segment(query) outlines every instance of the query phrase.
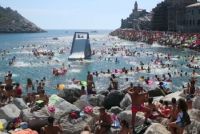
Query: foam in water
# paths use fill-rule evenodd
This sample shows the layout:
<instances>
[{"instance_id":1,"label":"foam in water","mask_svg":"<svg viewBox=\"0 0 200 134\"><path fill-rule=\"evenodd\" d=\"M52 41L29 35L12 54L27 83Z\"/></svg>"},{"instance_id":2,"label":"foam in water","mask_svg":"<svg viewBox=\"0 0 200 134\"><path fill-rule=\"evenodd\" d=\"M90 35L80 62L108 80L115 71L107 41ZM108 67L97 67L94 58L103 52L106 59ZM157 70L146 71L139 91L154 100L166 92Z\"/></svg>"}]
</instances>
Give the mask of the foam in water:
<instances>
[{"instance_id":1,"label":"foam in water","mask_svg":"<svg viewBox=\"0 0 200 134\"><path fill-rule=\"evenodd\" d=\"M70 69L69 72L74 73L80 73L81 70L79 69Z\"/></svg>"},{"instance_id":2,"label":"foam in water","mask_svg":"<svg viewBox=\"0 0 200 134\"><path fill-rule=\"evenodd\" d=\"M16 67L28 67L32 65L30 63L26 63L22 61L16 61L13 66Z\"/></svg>"}]
</instances>

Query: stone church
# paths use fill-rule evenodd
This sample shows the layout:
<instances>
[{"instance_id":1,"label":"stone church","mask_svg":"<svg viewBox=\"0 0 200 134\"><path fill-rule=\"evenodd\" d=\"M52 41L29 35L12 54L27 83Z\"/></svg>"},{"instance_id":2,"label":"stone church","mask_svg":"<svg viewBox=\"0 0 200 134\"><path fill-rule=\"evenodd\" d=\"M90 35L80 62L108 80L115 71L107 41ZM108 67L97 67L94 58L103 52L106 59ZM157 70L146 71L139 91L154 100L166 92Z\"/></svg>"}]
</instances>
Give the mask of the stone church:
<instances>
[{"instance_id":1,"label":"stone church","mask_svg":"<svg viewBox=\"0 0 200 134\"><path fill-rule=\"evenodd\" d=\"M151 28L151 14L146 11L147 10L142 9L138 9L138 7L137 0L134 5L134 9L133 9L131 14L130 14L128 18L124 19L121 20L121 28L131 28L137 30L141 30L145 29L146 30L150 30Z\"/></svg>"}]
</instances>

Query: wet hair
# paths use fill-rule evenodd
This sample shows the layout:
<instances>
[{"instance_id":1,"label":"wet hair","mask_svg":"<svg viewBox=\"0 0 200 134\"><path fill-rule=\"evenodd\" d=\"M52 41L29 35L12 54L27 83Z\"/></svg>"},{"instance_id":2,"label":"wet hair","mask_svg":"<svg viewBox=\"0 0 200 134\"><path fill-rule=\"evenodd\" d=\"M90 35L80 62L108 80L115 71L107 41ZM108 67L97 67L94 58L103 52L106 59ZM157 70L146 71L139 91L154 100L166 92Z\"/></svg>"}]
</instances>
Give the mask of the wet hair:
<instances>
[{"instance_id":1,"label":"wet hair","mask_svg":"<svg viewBox=\"0 0 200 134\"><path fill-rule=\"evenodd\" d=\"M53 124L55 119L52 117L48 117L48 122L49 124Z\"/></svg>"},{"instance_id":2,"label":"wet hair","mask_svg":"<svg viewBox=\"0 0 200 134\"><path fill-rule=\"evenodd\" d=\"M164 105L168 106L169 105L168 101L164 101Z\"/></svg>"},{"instance_id":3,"label":"wet hair","mask_svg":"<svg viewBox=\"0 0 200 134\"><path fill-rule=\"evenodd\" d=\"M111 78L116 78L115 74L110 75L113 77Z\"/></svg>"},{"instance_id":4,"label":"wet hair","mask_svg":"<svg viewBox=\"0 0 200 134\"><path fill-rule=\"evenodd\" d=\"M151 96L148 100L148 103L151 104L153 103L153 98Z\"/></svg>"},{"instance_id":5,"label":"wet hair","mask_svg":"<svg viewBox=\"0 0 200 134\"><path fill-rule=\"evenodd\" d=\"M100 107L99 110L101 112L105 112L105 108L104 107Z\"/></svg>"},{"instance_id":6,"label":"wet hair","mask_svg":"<svg viewBox=\"0 0 200 134\"><path fill-rule=\"evenodd\" d=\"M176 98L172 98L171 100L172 104L176 104Z\"/></svg>"},{"instance_id":7,"label":"wet hair","mask_svg":"<svg viewBox=\"0 0 200 134\"><path fill-rule=\"evenodd\" d=\"M45 90L41 90L40 92L41 94L45 94Z\"/></svg>"},{"instance_id":8,"label":"wet hair","mask_svg":"<svg viewBox=\"0 0 200 134\"><path fill-rule=\"evenodd\" d=\"M32 81L29 77L27 80L27 84L30 85L32 85Z\"/></svg>"},{"instance_id":9,"label":"wet hair","mask_svg":"<svg viewBox=\"0 0 200 134\"><path fill-rule=\"evenodd\" d=\"M126 120L122 120L121 122L122 126L126 126L124 127L129 128L129 125L127 121Z\"/></svg>"},{"instance_id":10,"label":"wet hair","mask_svg":"<svg viewBox=\"0 0 200 134\"><path fill-rule=\"evenodd\" d=\"M188 108L186 101L183 99L179 99L178 102L178 109L179 109L184 112L187 112Z\"/></svg>"},{"instance_id":11,"label":"wet hair","mask_svg":"<svg viewBox=\"0 0 200 134\"><path fill-rule=\"evenodd\" d=\"M19 87L20 84L18 83L16 83L16 87Z\"/></svg>"},{"instance_id":12,"label":"wet hair","mask_svg":"<svg viewBox=\"0 0 200 134\"><path fill-rule=\"evenodd\" d=\"M81 86L81 90L85 90L85 86Z\"/></svg>"}]
</instances>

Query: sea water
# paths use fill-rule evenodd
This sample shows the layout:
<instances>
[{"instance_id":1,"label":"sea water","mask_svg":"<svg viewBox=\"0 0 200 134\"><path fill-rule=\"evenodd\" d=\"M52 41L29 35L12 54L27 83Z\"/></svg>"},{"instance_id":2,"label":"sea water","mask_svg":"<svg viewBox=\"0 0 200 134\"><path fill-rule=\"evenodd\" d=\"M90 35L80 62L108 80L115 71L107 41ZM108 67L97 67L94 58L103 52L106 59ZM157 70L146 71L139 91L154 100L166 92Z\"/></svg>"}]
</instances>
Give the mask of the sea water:
<instances>
[{"instance_id":1,"label":"sea water","mask_svg":"<svg viewBox=\"0 0 200 134\"><path fill-rule=\"evenodd\" d=\"M167 69L163 69L154 65L150 62L152 58L142 53L140 57L135 57L121 56L125 53L121 52L113 56L107 55L102 55L98 52L96 55L92 56L91 60L86 60L82 62L78 61L68 61L68 57L70 53L70 49L72 44L73 36L74 32L78 31L78 32L82 31L89 32L92 30L49 30L45 33L15 34L0 34L0 51L5 50L9 52L4 58L0 57L0 81L4 81L4 77L8 71L12 71L13 75L13 80L22 84L23 89L25 90L25 87L27 78L31 78L33 81L40 80L44 77L46 78L46 84L45 89L48 94L58 93L55 89L56 85L62 83L66 85L66 86L70 86L70 81L74 78L78 80L86 80L87 72L103 71L118 69L125 67L130 68L131 66L135 67L140 65L140 61L147 65L149 64L151 67L151 73L148 73L145 71L138 73L134 73L127 75L119 75L118 77L120 88L127 85L130 81L137 81L141 76L152 77L156 74L160 76L165 73L173 73L173 71L178 71L182 70L190 75L193 69L186 67L187 62L183 56L190 54L195 54L196 59L200 58L200 54L192 50L184 49L178 49L166 47L161 46L157 44L152 46L145 43L141 48L141 43L137 42L131 42L108 36L110 31L108 30L100 30L96 33L90 33L90 37L91 46L92 50L102 50L116 46L123 46L133 51L141 52L145 51L151 54L158 53L165 63L176 65L178 67L172 69L171 71ZM95 83L98 90L105 90L108 88L110 75L104 75L100 74L99 77L95 77ZM173 90L175 91L181 89L182 84L186 83L190 77L182 75L184 77L176 76L172 77L173 83ZM38 58L33 55L32 51L35 47L42 51L47 50L52 50L55 54L51 61L47 56L41 56ZM67 73L63 76L56 76L52 75L52 68L61 68L64 62L66 68L69 64L70 66ZM165 61L164 58L168 52L172 55L171 61ZM16 56L16 62L11 66L7 63L12 59L13 56ZM59 51L63 48L64 53L60 55ZM116 57L120 61L116 64L115 62ZM129 78L129 82L125 82L125 78ZM56 37L58 38L58 40L52 39ZM200 73L200 71L196 70L197 73ZM196 64L200 64L198 60ZM178 58L179 55L182 58ZM102 57L100 60L100 56ZM108 57L110 60L108 61ZM184 64L183 66L180 64Z\"/></svg>"}]
</instances>

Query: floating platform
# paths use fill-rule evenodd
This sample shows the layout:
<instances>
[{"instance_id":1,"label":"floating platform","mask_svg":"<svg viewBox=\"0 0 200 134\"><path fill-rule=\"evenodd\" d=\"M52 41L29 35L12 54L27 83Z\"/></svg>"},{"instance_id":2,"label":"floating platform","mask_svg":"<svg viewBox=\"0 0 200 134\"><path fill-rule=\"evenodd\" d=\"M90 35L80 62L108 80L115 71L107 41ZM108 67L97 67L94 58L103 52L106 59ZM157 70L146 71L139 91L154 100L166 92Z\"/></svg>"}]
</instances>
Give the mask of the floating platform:
<instances>
[{"instance_id":1,"label":"floating platform","mask_svg":"<svg viewBox=\"0 0 200 134\"><path fill-rule=\"evenodd\" d=\"M90 59L92 54L91 51L90 41L89 37L89 33L85 32L75 32L73 39L70 55L68 58L70 60L77 60Z\"/></svg>"}]
</instances>

